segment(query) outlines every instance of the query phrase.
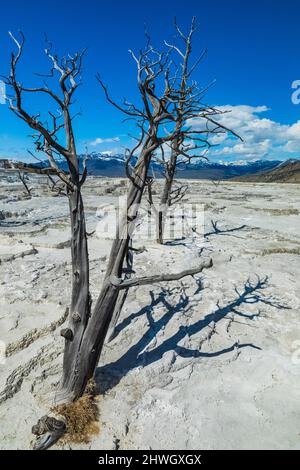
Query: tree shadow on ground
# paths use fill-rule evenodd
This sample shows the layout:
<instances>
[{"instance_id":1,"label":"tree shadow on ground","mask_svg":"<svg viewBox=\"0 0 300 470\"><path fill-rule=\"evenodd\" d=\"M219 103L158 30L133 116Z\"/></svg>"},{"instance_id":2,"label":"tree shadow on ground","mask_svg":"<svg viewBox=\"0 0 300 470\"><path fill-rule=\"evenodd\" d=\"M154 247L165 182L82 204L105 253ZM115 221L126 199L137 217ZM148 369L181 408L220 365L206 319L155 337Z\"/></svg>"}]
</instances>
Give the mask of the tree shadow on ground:
<instances>
[{"instance_id":1,"label":"tree shadow on ground","mask_svg":"<svg viewBox=\"0 0 300 470\"><path fill-rule=\"evenodd\" d=\"M234 232L241 231L247 228L247 226L245 225L230 228L222 229L219 228L219 222L217 221L211 220L212 230L212 231L204 233L204 238L206 238L213 235L230 235Z\"/></svg>"},{"instance_id":2,"label":"tree shadow on ground","mask_svg":"<svg viewBox=\"0 0 300 470\"><path fill-rule=\"evenodd\" d=\"M215 235L230 235L238 238L242 238L233 233L245 230L248 228L245 224L237 227L225 228L219 228L219 221L215 220L211 220L212 230L207 232L201 233L194 228L192 228L192 233L205 239ZM179 239L169 240L164 242L164 245L169 246L182 246L187 247L186 237L183 237Z\"/></svg>"},{"instance_id":3,"label":"tree shadow on ground","mask_svg":"<svg viewBox=\"0 0 300 470\"><path fill-rule=\"evenodd\" d=\"M257 313L242 313L241 308L248 305L259 304L267 305L280 309L289 308L266 296L263 292L268 286L268 276L262 279L257 276L257 280L254 284L249 278L245 283L241 292L235 287L236 298L222 308L217 301L217 309L206 315L201 319L192 324L179 326L176 333L162 341L162 343L150 350L146 349L157 336L159 332L163 330L174 316L178 313L190 318L189 312L192 308L189 298L186 294L183 284L178 288L163 288L157 296L151 291L151 303L137 312L124 319L117 327L116 335L129 326L133 320L145 314L148 320L148 329L135 344L128 349L122 357L115 361L97 369L95 377L99 393L104 393L115 386L130 371L141 366L145 367L160 360L166 352L173 351L179 356L186 358L210 358L220 356L236 350L237 352L243 348L262 349L251 343L240 344L237 340L231 347L211 352L203 352L199 349L191 349L178 345L183 339L192 337L206 328L210 328L208 335L212 336L217 323L231 314L230 321L235 323L237 317L252 320L262 315L260 308ZM162 317L157 320L153 319L154 308L160 305L164 306L166 310ZM168 302L168 296L176 294L176 289L180 296L175 306ZM201 289L201 280L197 279L197 293Z\"/></svg>"}]
</instances>

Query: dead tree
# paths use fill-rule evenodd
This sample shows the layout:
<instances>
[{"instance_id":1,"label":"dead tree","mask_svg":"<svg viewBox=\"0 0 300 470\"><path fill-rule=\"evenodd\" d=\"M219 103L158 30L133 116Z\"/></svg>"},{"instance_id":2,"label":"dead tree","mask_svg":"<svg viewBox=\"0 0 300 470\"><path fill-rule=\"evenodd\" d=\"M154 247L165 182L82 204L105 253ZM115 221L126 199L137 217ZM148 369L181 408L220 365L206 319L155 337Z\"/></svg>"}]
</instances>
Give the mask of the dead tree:
<instances>
[{"instance_id":1,"label":"dead tree","mask_svg":"<svg viewBox=\"0 0 300 470\"><path fill-rule=\"evenodd\" d=\"M174 113L176 137L160 148L160 154L157 159L164 167L164 181L158 209L152 206L157 219L157 243L163 243L164 223L168 207L181 201L187 193L187 185L180 184L175 188L173 187L175 174L180 165L187 165L194 159L207 159L206 153L213 145L210 141L211 137L217 134L230 132L237 135L215 120L219 114L224 114L219 110L202 102L208 87L200 88L192 78L194 72L206 53L206 49L194 63L190 65L193 35L196 30L195 16L193 17L189 32L186 36L178 26L175 19L174 23L178 39L183 43L183 47L165 42L166 46L176 55L172 69L173 76L172 83L172 98L174 102ZM202 124L195 127L192 120L196 118ZM179 58L179 66L174 65ZM149 199L154 200L149 193ZM148 190L151 194L151 186ZM165 156L168 151L169 155Z\"/></svg>"},{"instance_id":2,"label":"dead tree","mask_svg":"<svg viewBox=\"0 0 300 470\"><path fill-rule=\"evenodd\" d=\"M142 109L126 100L122 106L112 100L105 85L98 75L98 79L107 99L110 103L129 117L134 119L140 132L136 145L128 153L126 163L126 172L129 182L126 211L121 217L116 236L112 246L103 288L98 299L95 309L106 313L109 318L107 324L111 323L111 338L113 334L113 330L126 297L127 291L130 287L179 278L211 266L211 260L188 272L184 272L172 275L167 280L162 274L149 278L131 279L132 259L132 239L137 220L139 207L145 187L149 184L148 172L151 160L157 149L166 142L171 142L177 135L177 130L175 129L167 135L161 135L161 131L164 126L174 122L174 106L169 79L169 55L162 54L152 48L148 42L146 49L137 56L131 51L132 56L137 66L137 81L142 103ZM100 348L106 333L108 326L104 323L101 337L97 342ZM161 80L164 84L164 89L161 95L157 94L156 89L160 89ZM131 163L137 152L139 156L133 168ZM122 277L124 261L128 269ZM126 290L124 294L120 296L120 291ZM90 323L93 330L93 317Z\"/></svg>"},{"instance_id":3,"label":"dead tree","mask_svg":"<svg viewBox=\"0 0 300 470\"><path fill-rule=\"evenodd\" d=\"M29 187L26 180L27 180L26 175L27 177L26 173L24 173L19 170L18 171L18 176L24 187L28 196L31 197L31 188L29 188Z\"/></svg>"},{"instance_id":4,"label":"dead tree","mask_svg":"<svg viewBox=\"0 0 300 470\"><path fill-rule=\"evenodd\" d=\"M4 79L11 93L8 98L11 111L34 131L33 138L37 152L43 152L47 157L52 171L44 171L45 174L54 174L58 176L65 186L69 203L71 231L72 279L71 302L69 318L69 327L60 333L66 338L63 365L63 379L62 383L64 390L68 382L69 399L74 399L81 395L78 391L71 395L70 379L77 375L78 352L90 315L91 300L89 290L89 263L85 217L81 189L87 176L86 167L80 175L79 162L73 128L73 117L71 113L72 98L81 80L82 63L84 52L78 52L73 56L69 55L60 59L52 53L51 45L45 49L46 55L50 61L51 69L47 77L58 80L58 92L54 91L55 87L50 88L47 84L33 88L24 87L17 75L18 66L23 50L25 40L22 32L19 40L11 36L17 48L17 52L11 55L9 76ZM37 94L46 95L51 98L55 107L59 109L58 113L49 111L49 119L44 123L39 113L35 114L30 111L24 103L24 95L30 95ZM68 166L68 172L63 171L56 162L56 156L63 156ZM61 137L67 142L62 144Z\"/></svg>"},{"instance_id":5,"label":"dead tree","mask_svg":"<svg viewBox=\"0 0 300 470\"><path fill-rule=\"evenodd\" d=\"M22 32L19 41L11 35L17 47L17 53L12 53L10 64L10 75L4 79L12 94L9 98L10 109L34 131L33 138L37 152L42 152L47 156L52 173L49 169L45 174L55 173L65 185L69 202L71 230L72 281L70 314L69 318L71 327L61 332L66 339L64 358L64 371L76 370L77 349L90 314L89 268L86 227L84 209L81 193L81 189L86 177L86 169L80 174L79 165L73 129L73 118L70 110L73 96L80 82L80 77L84 52L78 52L73 56L64 57L60 60L52 51L51 45L44 51L51 64L51 69L48 77L57 79L59 91L55 92L45 84L39 87L32 88L24 87L17 77L18 64L22 55L25 40ZM49 110L49 119L44 123L41 118L40 113L34 114L25 106L23 96L37 94L47 95L59 109L58 114ZM55 159L58 155L64 157L69 169L68 173L59 168ZM62 133L67 144L61 142L59 138ZM70 340L70 331L72 331L72 340Z\"/></svg>"},{"instance_id":6,"label":"dead tree","mask_svg":"<svg viewBox=\"0 0 300 470\"><path fill-rule=\"evenodd\" d=\"M137 145L129 152L126 167L129 183L126 209L121 218L111 250L103 286L92 310L89 289L89 267L87 239L84 210L81 189L87 175L86 167L80 172L70 109L72 97L79 84L83 53L78 53L60 60L47 48L46 53L52 64L50 77L58 77L60 95L45 85L38 88L25 88L17 79L17 66L23 50L24 36L20 42L13 38L19 51L11 56L11 71L6 83L14 93L9 102L11 110L33 130L36 148L47 155L50 166L65 185L69 201L71 225L72 281L71 303L68 327L60 331L65 340L62 379L55 398L56 403L69 403L81 397L84 392L89 379L93 377L110 323L115 320L114 312L119 312L122 305L118 303L121 293L135 286L180 279L185 276L192 275L212 266L211 259L190 269L174 274L132 278L124 273L124 267L130 259L131 242L138 214L139 206L147 182L149 165L156 150L164 144L178 137L178 131L175 129L166 135L161 132L162 126L174 123L174 100L168 78L168 58L157 52L150 46L137 57L132 53L137 66L137 79L142 105L140 109L133 104L125 102L124 108L112 101L102 81L98 78L108 100L130 117L135 119L140 133ZM40 93L49 95L60 108L60 115L50 112L51 124L43 124L39 114L34 115L28 111L23 102L23 94ZM59 438L65 430L65 423L50 416L40 419L32 431L39 436L36 448L43 449L48 447ZM55 159L56 155L64 156L70 171L65 172L58 166ZM165 85L160 95L156 92L158 80L162 80ZM63 131L68 145L63 145L58 138ZM133 157L138 151L138 160L132 169L130 165Z\"/></svg>"}]
</instances>

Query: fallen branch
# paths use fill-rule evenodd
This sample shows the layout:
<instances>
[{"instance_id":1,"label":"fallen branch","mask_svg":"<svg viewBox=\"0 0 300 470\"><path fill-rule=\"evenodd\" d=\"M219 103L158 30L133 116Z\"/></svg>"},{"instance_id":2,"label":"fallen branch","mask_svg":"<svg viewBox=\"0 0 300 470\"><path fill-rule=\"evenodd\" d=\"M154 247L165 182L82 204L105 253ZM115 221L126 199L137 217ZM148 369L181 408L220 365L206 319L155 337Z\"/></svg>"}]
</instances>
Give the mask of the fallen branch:
<instances>
[{"instance_id":1,"label":"fallen branch","mask_svg":"<svg viewBox=\"0 0 300 470\"><path fill-rule=\"evenodd\" d=\"M192 268L182 271L178 273L147 276L135 279L131 279L129 280L118 278L115 276L110 276L110 283L114 286L120 289L125 289L136 286L152 284L159 282L179 280L185 277L190 275L194 275L201 272L205 269L212 268L213 264L212 258L210 260L197 267Z\"/></svg>"},{"instance_id":2,"label":"fallen branch","mask_svg":"<svg viewBox=\"0 0 300 470\"><path fill-rule=\"evenodd\" d=\"M37 252L39 251L34 248L28 250L26 250L20 253L9 256L4 257L1 259L0 260L0 264L4 262L9 262L19 258L22 258L29 255L35 254L39 253Z\"/></svg>"}]
</instances>

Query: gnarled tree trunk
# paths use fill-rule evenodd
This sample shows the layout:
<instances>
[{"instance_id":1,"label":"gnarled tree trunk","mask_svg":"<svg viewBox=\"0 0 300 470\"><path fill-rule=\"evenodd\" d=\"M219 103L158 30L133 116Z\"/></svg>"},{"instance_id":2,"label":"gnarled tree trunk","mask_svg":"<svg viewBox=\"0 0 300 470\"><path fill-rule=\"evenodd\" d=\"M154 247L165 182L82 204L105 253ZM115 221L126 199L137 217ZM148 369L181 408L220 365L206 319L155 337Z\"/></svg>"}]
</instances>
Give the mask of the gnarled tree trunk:
<instances>
[{"instance_id":1,"label":"gnarled tree trunk","mask_svg":"<svg viewBox=\"0 0 300 470\"><path fill-rule=\"evenodd\" d=\"M164 185L159 207L157 214L157 243L163 244L164 234L165 219L167 214L168 208L171 204L171 194L172 188L176 167L176 160L177 160L175 152L173 151L169 162L166 167Z\"/></svg>"},{"instance_id":2,"label":"gnarled tree trunk","mask_svg":"<svg viewBox=\"0 0 300 470\"><path fill-rule=\"evenodd\" d=\"M64 392L62 397L59 393L60 399L70 401L78 397L74 391L78 371L79 353L83 335L89 319L90 313L89 273L89 265L87 239L84 209L80 187L75 187L74 191L68 194L69 202L71 225L71 246L72 268L72 281L71 302L68 327L60 332L64 336L66 341L64 353L63 366L62 388Z\"/></svg>"},{"instance_id":3,"label":"gnarled tree trunk","mask_svg":"<svg viewBox=\"0 0 300 470\"><path fill-rule=\"evenodd\" d=\"M122 215L115 239L112 245L107 269L102 288L96 303L90 316L88 284L88 271L86 246L86 241L77 238L81 233L81 238L85 233L83 208L80 193L77 198L73 194L70 202L74 228L74 239L72 241L73 273L73 286L70 327L66 331L66 345L65 349L63 377L61 388L56 397L56 402L69 402L77 399L82 395L89 379L93 376L119 296L120 288L111 282L111 278L118 278L122 276L123 265L127 255L145 184L150 160L150 155L146 149L140 156L135 168L134 179L130 184L127 199L127 208L126 213Z\"/></svg>"},{"instance_id":4,"label":"gnarled tree trunk","mask_svg":"<svg viewBox=\"0 0 300 470\"><path fill-rule=\"evenodd\" d=\"M129 288L121 291L119 294L115 307L114 313L110 323L108 331L106 337L106 342L108 343L113 340L116 334L116 327L121 313L124 305L128 296ZM124 273L124 279L128 280L131 278L133 266L133 253L132 240L128 247L126 259L126 271Z\"/></svg>"}]
</instances>

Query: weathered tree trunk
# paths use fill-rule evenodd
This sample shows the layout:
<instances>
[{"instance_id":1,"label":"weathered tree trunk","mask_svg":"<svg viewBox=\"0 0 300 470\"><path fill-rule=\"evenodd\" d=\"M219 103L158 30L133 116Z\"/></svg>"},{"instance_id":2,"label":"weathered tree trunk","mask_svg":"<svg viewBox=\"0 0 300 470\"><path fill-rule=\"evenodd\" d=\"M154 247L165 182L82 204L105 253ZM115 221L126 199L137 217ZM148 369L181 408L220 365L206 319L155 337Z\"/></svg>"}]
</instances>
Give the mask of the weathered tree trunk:
<instances>
[{"instance_id":1,"label":"weathered tree trunk","mask_svg":"<svg viewBox=\"0 0 300 470\"><path fill-rule=\"evenodd\" d=\"M83 336L90 314L89 274L89 265L87 241L86 227L84 209L81 192L79 187L75 187L74 191L68 194L71 223L71 245L72 267L72 281L71 302L68 328L61 331L61 335L65 337L66 344L64 352L62 386L63 393L59 393L59 400L67 401L71 401L78 396L74 393L74 389L77 379L78 363L80 359L79 352Z\"/></svg>"},{"instance_id":2,"label":"weathered tree trunk","mask_svg":"<svg viewBox=\"0 0 300 470\"><path fill-rule=\"evenodd\" d=\"M121 278L123 265L127 255L139 208L146 181L150 157L146 150L140 157L135 167L134 174L134 181L131 181L128 193L126 213L122 215L117 234L112 245L107 269L102 288L92 313L89 318L90 311L88 285L88 271L83 207L80 193L77 200L73 194L70 202L74 228L74 236L72 252L73 260L73 286L70 327L66 332L66 341L62 387L57 395L56 402L68 402L78 399L83 393L88 381L94 374L109 326L114 314L120 291L119 287L112 284L109 278L114 277Z\"/></svg>"},{"instance_id":3,"label":"weathered tree trunk","mask_svg":"<svg viewBox=\"0 0 300 470\"><path fill-rule=\"evenodd\" d=\"M108 343L113 340L116 334L116 327L121 313L124 305L126 301L129 290L129 288L121 291L118 297L115 307L114 313L111 321L109 327L106 338L106 342ZM123 278L127 280L131 278L133 265L133 258L132 243L130 243L128 247L126 261L126 270Z\"/></svg>"},{"instance_id":4,"label":"weathered tree trunk","mask_svg":"<svg viewBox=\"0 0 300 470\"><path fill-rule=\"evenodd\" d=\"M127 289L121 291L118 297L115 307L112 319L109 325L108 331L106 337L106 343L108 343L111 341L115 338L117 329L116 329L119 318L126 300L128 295L129 289Z\"/></svg>"},{"instance_id":5,"label":"weathered tree trunk","mask_svg":"<svg viewBox=\"0 0 300 470\"><path fill-rule=\"evenodd\" d=\"M175 153L173 150L171 157L166 169L164 184L162 195L160 201L159 209L157 213L157 243L163 244L164 236L164 232L165 220L167 213L168 208L171 204L171 192L175 173L176 167L177 158Z\"/></svg>"}]
</instances>

